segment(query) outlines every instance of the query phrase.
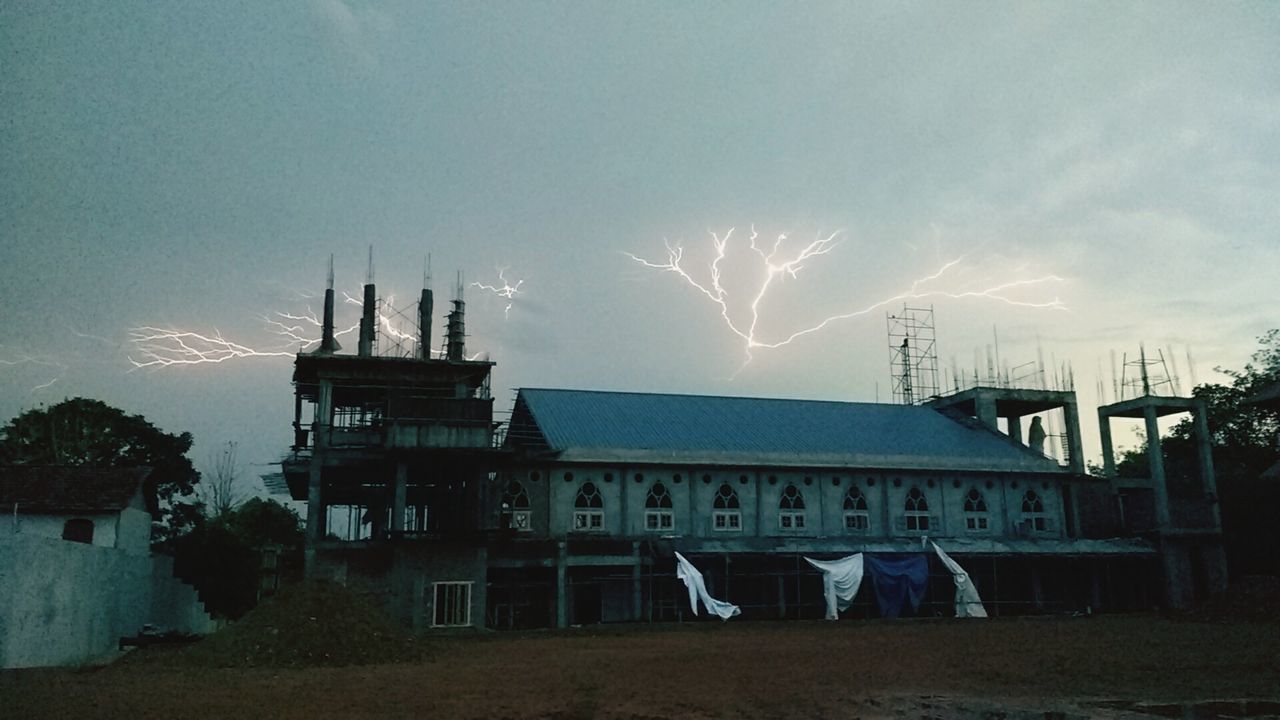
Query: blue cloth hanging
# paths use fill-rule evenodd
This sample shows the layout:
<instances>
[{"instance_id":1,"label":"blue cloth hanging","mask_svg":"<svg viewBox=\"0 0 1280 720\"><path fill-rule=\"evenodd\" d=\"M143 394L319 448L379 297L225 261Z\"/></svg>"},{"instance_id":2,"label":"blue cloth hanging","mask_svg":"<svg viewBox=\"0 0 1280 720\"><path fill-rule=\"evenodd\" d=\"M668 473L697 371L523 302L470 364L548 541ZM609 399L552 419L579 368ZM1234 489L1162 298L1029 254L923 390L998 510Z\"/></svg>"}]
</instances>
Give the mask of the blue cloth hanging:
<instances>
[{"instance_id":1,"label":"blue cloth hanging","mask_svg":"<svg viewBox=\"0 0 1280 720\"><path fill-rule=\"evenodd\" d=\"M927 556L923 554L866 554L865 559L866 568L873 580L875 593L883 618L898 618L905 603L909 603L913 613L917 612L924 597L928 579L929 569Z\"/></svg>"}]
</instances>

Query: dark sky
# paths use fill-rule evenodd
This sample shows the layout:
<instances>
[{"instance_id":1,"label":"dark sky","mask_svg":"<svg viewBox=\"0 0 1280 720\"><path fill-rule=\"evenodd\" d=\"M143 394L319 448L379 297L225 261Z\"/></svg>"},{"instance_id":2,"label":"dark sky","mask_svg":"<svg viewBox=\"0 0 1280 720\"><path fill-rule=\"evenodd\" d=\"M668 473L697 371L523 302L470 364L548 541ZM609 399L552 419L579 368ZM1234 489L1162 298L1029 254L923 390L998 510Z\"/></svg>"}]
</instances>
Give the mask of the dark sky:
<instances>
[{"instance_id":1,"label":"dark sky","mask_svg":"<svg viewBox=\"0 0 1280 720\"><path fill-rule=\"evenodd\" d=\"M871 400L889 397L888 350L882 301L959 258L927 291L974 294L1018 279L1061 278L1001 292L1003 299L1035 304L1059 299L1068 310L1036 309L988 297L934 295L941 362L970 367L997 327L1002 358L1011 365L1036 360L1039 340L1048 359L1072 361L1086 407L1110 354L1173 346L1186 382L1189 346L1199 381L1214 380L1213 366L1242 366L1260 333L1280 323L1280 236L1280 7L1273 3L1012 3L979 7L944 3L425 3L421 2L163 3L159 2L10 2L0 6L0 303L0 417L76 395L93 396L197 437L197 465L221 442L238 441L251 473L266 471L291 440L290 359L252 356L209 364L133 369L130 328L149 326L213 333L252 349L294 351L262 318L314 309L333 253L339 290L358 294L371 244L380 295L415 299L428 252L442 301L459 269L468 281L524 280L508 314L505 300L468 287L470 346L499 362L494 385L500 407L523 385ZM741 327L766 270L746 244L753 223L763 241L788 234L777 259L787 259L815 238L838 233L831 251L776 279L759 305L758 338L770 343L832 315L874 308L743 363L745 343L724 324L718 307L676 275L642 267L624 253L664 262L664 239L685 246L686 270L708 285L712 235L736 228L721 268L730 319Z\"/></svg>"}]
</instances>

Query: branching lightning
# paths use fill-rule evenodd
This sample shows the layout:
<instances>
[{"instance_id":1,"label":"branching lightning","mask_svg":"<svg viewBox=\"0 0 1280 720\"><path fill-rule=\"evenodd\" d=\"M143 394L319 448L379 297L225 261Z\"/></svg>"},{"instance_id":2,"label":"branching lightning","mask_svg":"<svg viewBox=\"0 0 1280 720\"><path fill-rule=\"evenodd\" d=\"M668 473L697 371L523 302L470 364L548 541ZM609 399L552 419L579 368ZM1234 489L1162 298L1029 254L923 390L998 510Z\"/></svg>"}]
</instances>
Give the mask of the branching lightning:
<instances>
[{"instance_id":1,"label":"branching lightning","mask_svg":"<svg viewBox=\"0 0 1280 720\"><path fill-rule=\"evenodd\" d=\"M225 362L229 360L256 357L292 357L295 352L286 350L258 350L226 339L216 330L210 335L173 329L144 326L129 330L129 338L141 360L128 356L135 369Z\"/></svg>"},{"instance_id":2,"label":"branching lightning","mask_svg":"<svg viewBox=\"0 0 1280 720\"><path fill-rule=\"evenodd\" d=\"M68 370L68 365L51 357L42 355L35 355L28 353L18 353L0 357L0 366L9 367L28 365L53 369L56 373L52 379L31 388L29 392L34 393L48 388L61 379L61 375Z\"/></svg>"},{"instance_id":3,"label":"branching lightning","mask_svg":"<svg viewBox=\"0 0 1280 720\"><path fill-rule=\"evenodd\" d=\"M507 298L507 302L504 311L504 319L509 317L509 313L513 306L515 296L521 293L520 288L524 281L523 279L518 280L512 286L505 276L506 268L498 268L498 281L503 284L500 286L487 284L479 282L472 282L470 285L479 289L491 292L502 298Z\"/></svg>"},{"instance_id":4,"label":"branching lightning","mask_svg":"<svg viewBox=\"0 0 1280 720\"><path fill-rule=\"evenodd\" d=\"M975 289L942 289L934 286L963 264L964 258L960 257L944 263L937 271L913 281L906 290L845 312L828 316L813 324L790 332L777 339L765 339L759 328L761 307L776 279L797 279L806 262L829 253L837 247L838 232L818 237L803 247L788 260L780 261L778 257L788 236L779 234L767 251L756 241L760 238L753 225L748 242L749 250L759 259L763 273L759 286L746 306L750 320L744 324L735 320L730 295L722 284L722 263L726 257L734 228L721 235L710 231L714 256L707 268L708 281L698 280L684 265L684 247L666 241L667 257L662 263L648 260L628 252L624 254L643 266L675 274L719 307L720 315L727 328L743 341L747 362L751 362L753 350L779 348L807 335L819 332L833 323L866 315L888 305L903 301L937 297L957 299L984 298L1022 307L1064 310L1065 306L1058 298L1042 301L1023 301L1007 294L1014 289L1033 287L1063 281L1059 276L1047 275L1010 280Z\"/></svg>"}]
</instances>

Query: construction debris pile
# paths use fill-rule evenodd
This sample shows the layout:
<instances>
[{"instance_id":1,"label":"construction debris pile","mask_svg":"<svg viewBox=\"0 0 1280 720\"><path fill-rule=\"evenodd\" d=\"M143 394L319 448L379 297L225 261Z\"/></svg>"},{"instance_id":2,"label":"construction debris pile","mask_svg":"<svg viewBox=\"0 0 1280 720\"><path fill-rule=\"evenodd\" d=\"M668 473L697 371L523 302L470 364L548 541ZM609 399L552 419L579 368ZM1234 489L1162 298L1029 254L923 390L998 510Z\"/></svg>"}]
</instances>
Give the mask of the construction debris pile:
<instances>
[{"instance_id":1,"label":"construction debris pile","mask_svg":"<svg viewBox=\"0 0 1280 720\"><path fill-rule=\"evenodd\" d=\"M185 649L168 655L166 662L203 667L285 667L340 666L389 663L427 659L424 643L399 628L372 600L336 583L320 581L307 581L284 589L276 596L265 601L238 621Z\"/></svg>"}]
</instances>

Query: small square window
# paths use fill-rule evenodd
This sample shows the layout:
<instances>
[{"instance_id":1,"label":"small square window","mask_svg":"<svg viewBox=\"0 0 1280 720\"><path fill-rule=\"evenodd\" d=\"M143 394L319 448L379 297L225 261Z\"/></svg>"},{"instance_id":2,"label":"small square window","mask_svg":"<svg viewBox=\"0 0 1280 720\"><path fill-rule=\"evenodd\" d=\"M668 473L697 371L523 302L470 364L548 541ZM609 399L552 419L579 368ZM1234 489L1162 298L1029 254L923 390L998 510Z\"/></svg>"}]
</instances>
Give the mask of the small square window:
<instances>
[{"instance_id":1,"label":"small square window","mask_svg":"<svg viewBox=\"0 0 1280 720\"><path fill-rule=\"evenodd\" d=\"M465 627L471 625L470 612L471 582L438 582L433 584L433 606L432 623L433 627Z\"/></svg>"},{"instance_id":2,"label":"small square window","mask_svg":"<svg viewBox=\"0 0 1280 720\"><path fill-rule=\"evenodd\" d=\"M846 530L858 532L862 532L867 530L869 526L869 519L867 513L855 512L845 513L845 526Z\"/></svg>"},{"instance_id":3,"label":"small square window","mask_svg":"<svg viewBox=\"0 0 1280 720\"><path fill-rule=\"evenodd\" d=\"M741 517L739 511L713 511L712 526L715 531L733 532L741 530Z\"/></svg>"}]
</instances>

